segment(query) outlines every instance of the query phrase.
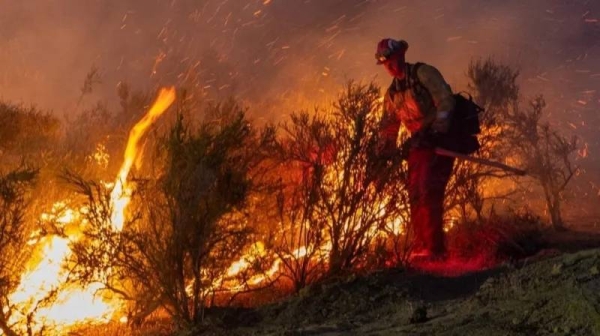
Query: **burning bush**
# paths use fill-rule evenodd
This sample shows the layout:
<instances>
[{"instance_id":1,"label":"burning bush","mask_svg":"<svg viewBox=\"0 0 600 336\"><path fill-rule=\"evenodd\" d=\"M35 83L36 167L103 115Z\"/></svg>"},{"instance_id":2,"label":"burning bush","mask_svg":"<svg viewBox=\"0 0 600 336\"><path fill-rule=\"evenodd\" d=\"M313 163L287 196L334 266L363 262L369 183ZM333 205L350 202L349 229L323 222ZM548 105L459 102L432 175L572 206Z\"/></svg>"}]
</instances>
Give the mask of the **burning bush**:
<instances>
[{"instance_id":1,"label":"burning bush","mask_svg":"<svg viewBox=\"0 0 600 336\"><path fill-rule=\"evenodd\" d=\"M243 211L244 204L256 186L250 176L260 165L263 159L261 148L269 142L273 132L268 129L261 133L253 127L236 103L226 103L210 107L205 120L196 128L179 118L160 144L157 175L138 180L131 196L132 206L120 232L114 228L114 205L112 191L99 184L71 174L65 177L86 197L85 203L87 223L83 232L85 238L74 244L73 272L82 283L101 282L113 293L133 303L132 321L140 321L160 307L180 323L199 323L203 318L204 310L219 291L233 288L244 288L242 281L237 278L242 272L235 272L228 268L232 262L240 257L252 236L252 230Z\"/></svg>"},{"instance_id":2,"label":"burning bush","mask_svg":"<svg viewBox=\"0 0 600 336\"><path fill-rule=\"evenodd\" d=\"M312 115L306 112L292 114L290 123L284 125L285 135L280 141L288 179L284 181L278 200L280 211L279 230L282 234L277 237L277 250L297 290L307 283L324 275L346 272L364 264L377 239L386 231L398 235L406 219L405 171L398 161L389 166L376 164L375 151L377 133L380 92L374 85L363 85L350 82L333 107L325 113L318 111Z\"/></svg>"}]
</instances>

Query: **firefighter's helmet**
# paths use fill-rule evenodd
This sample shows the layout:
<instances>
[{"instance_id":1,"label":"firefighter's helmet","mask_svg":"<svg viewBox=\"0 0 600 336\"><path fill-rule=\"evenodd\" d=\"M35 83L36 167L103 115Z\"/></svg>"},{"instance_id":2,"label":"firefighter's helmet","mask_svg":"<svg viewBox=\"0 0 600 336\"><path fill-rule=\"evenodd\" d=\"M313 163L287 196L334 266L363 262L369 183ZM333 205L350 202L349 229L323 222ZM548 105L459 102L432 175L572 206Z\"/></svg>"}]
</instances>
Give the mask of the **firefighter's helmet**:
<instances>
[{"instance_id":1,"label":"firefighter's helmet","mask_svg":"<svg viewBox=\"0 0 600 336\"><path fill-rule=\"evenodd\" d=\"M377 64L381 64L388 60L391 56L395 54L400 53L404 54L408 48L408 43L403 40L396 40L389 38L385 38L380 41L377 45L375 56L377 60Z\"/></svg>"}]
</instances>

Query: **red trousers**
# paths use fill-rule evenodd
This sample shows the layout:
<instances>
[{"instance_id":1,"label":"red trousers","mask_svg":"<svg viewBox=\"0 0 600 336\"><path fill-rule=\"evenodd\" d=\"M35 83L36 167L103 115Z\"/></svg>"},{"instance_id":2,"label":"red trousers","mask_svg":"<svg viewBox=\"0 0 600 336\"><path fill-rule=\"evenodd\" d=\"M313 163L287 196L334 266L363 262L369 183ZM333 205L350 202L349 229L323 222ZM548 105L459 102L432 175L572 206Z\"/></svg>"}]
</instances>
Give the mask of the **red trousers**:
<instances>
[{"instance_id":1,"label":"red trousers","mask_svg":"<svg viewBox=\"0 0 600 336\"><path fill-rule=\"evenodd\" d=\"M423 252L434 255L439 255L445 253L445 247L443 225L443 210L445 190L453 169L454 158L437 155L432 148L412 148L409 153L408 162L409 181L408 186L411 213L410 220L415 240L415 251Z\"/></svg>"}]
</instances>

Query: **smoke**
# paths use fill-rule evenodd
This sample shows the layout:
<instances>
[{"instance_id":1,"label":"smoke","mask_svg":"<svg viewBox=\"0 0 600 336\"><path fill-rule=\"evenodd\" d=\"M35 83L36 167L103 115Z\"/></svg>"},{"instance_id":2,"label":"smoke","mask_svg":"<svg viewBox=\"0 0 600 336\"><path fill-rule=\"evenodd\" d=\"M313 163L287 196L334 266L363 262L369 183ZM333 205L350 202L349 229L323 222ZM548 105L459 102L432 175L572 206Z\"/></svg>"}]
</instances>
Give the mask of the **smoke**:
<instances>
[{"instance_id":1,"label":"smoke","mask_svg":"<svg viewBox=\"0 0 600 336\"><path fill-rule=\"evenodd\" d=\"M600 170L600 144L598 139L600 96L596 89L600 81L600 2L585 0L461 0L453 1L433 0L415 1L381 0L91 0L3 1L0 16L0 99L33 103L62 115L73 113L84 77L92 66L99 67L103 83L97 86L89 100L115 101L118 82L125 81L140 89L154 89L161 85L178 84L200 89L209 97L216 98L234 95L246 102L256 114L268 120L277 120L290 111L311 106L332 98L347 79L373 81L385 87L390 80L384 70L376 65L373 55L376 42L383 37L403 38L409 42L408 62L423 61L438 67L455 90L465 89L465 70L472 59L491 57L520 68L522 92L525 98L541 93L547 97L552 124L579 136L587 143L590 156L584 163L589 175L598 177Z\"/></svg>"},{"instance_id":2,"label":"smoke","mask_svg":"<svg viewBox=\"0 0 600 336\"><path fill-rule=\"evenodd\" d=\"M99 1L55 0L51 1L27 1L6 3L0 16L1 56L3 67L0 88L4 99L21 100L60 110L79 93L80 83L91 66L95 65L102 69L105 89L113 90L117 82L125 80L136 86L149 86L182 79L191 66L202 71L198 85L211 86L253 100L265 99L289 91L296 91L303 83L320 86L316 91L344 82L348 78L375 80L387 84L388 77L373 61L374 44L382 37L405 38L410 44L408 59L424 61L438 66L454 86L463 87L466 65L473 58L492 56L522 68L524 80L531 92L552 91L561 81L576 82L575 90L593 87L600 71L597 64L600 29L593 16L600 10L600 5L583 0L566 2L557 0L516 1L463 0L450 2L438 0L421 1L361 0L259 0L243 2L223 0L147 0Z\"/></svg>"}]
</instances>

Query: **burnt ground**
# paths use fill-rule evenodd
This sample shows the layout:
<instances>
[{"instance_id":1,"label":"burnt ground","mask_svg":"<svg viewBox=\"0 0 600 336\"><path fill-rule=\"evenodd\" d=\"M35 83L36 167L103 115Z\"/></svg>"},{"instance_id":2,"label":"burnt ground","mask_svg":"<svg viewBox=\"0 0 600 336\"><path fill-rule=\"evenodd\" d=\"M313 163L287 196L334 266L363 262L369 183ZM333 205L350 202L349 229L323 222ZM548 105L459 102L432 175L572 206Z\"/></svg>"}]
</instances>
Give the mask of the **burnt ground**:
<instances>
[{"instance_id":1,"label":"burnt ground","mask_svg":"<svg viewBox=\"0 0 600 336\"><path fill-rule=\"evenodd\" d=\"M600 335L600 234L567 231L546 233L539 237L534 254L481 270L473 270L473 260L452 260L444 264L430 264L418 269L389 269L361 276L352 276L314 285L283 301L252 310L244 310L222 316L221 327L202 334L223 335L480 335Z\"/></svg>"}]
</instances>

